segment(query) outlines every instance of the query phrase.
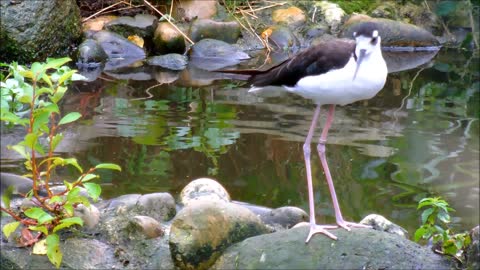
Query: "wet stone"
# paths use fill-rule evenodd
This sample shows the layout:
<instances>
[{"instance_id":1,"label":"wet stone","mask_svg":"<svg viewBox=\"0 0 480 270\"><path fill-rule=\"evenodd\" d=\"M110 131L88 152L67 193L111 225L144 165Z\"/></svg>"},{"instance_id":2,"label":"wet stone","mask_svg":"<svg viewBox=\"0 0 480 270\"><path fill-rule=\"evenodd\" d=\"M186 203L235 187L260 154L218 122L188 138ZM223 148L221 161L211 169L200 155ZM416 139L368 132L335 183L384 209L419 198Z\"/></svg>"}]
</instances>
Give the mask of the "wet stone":
<instances>
[{"instance_id":1,"label":"wet stone","mask_svg":"<svg viewBox=\"0 0 480 270\"><path fill-rule=\"evenodd\" d=\"M101 46L95 40L91 39L87 39L81 43L78 50L77 55L77 65L83 66L88 65L99 64L106 61L108 58L108 56Z\"/></svg>"},{"instance_id":2,"label":"wet stone","mask_svg":"<svg viewBox=\"0 0 480 270\"><path fill-rule=\"evenodd\" d=\"M182 0L176 5L174 7L172 16L178 21L183 21L181 20L190 21L196 18L197 19L209 19L213 17L217 12L217 4L218 6L217 0Z\"/></svg>"},{"instance_id":3,"label":"wet stone","mask_svg":"<svg viewBox=\"0 0 480 270\"><path fill-rule=\"evenodd\" d=\"M229 66L235 65L239 63L243 60L250 59L249 55L239 49L235 46L219 40L209 39L203 39L196 43L191 47L190 54L190 59L193 64L199 68L207 70L213 70L218 69Z\"/></svg>"},{"instance_id":4,"label":"wet stone","mask_svg":"<svg viewBox=\"0 0 480 270\"><path fill-rule=\"evenodd\" d=\"M202 39L209 38L223 41L232 44L236 42L241 35L240 26L236 21L226 22L218 22L208 19L198 19L193 22L190 28L189 35L191 39L195 42L199 41Z\"/></svg>"},{"instance_id":5,"label":"wet stone","mask_svg":"<svg viewBox=\"0 0 480 270\"><path fill-rule=\"evenodd\" d=\"M188 64L187 57L183 55L171 53L172 54L168 54L159 56L153 56L148 58L146 62L150 65L155 66L159 66L167 69L174 70L181 70L185 69L186 65Z\"/></svg>"},{"instance_id":6,"label":"wet stone","mask_svg":"<svg viewBox=\"0 0 480 270\"><path fill-rule=\"evenodd\" d=\"M136 205L137 211L143 215L149 216L157 220L162 220L166 221L171 219L176 214L176 208L175 201L171 194L164 192L166 193L154 193L143 195L139 198Z\"/></svg>"},{"instance_id":7,"label":"wet stone","mask_svg":"<svg viewBox=\"0 0 480 270\"><path fill-rule=\"evenodd\" d=\"M148 216L144 216L138 215L131 218L130 221L131 235L138 234L143 236L146 238L154 238L159 237L164 235L164 233L161 226L159 222L153 218Z\"/></svg>"},{"instance_id":8,"label":"wet stone","mask_svg":"<svg viewBox=\"0 0 480 270\"><path fill-rule=\"evenodd\" d=\"M291 48L296 48L300 46L299 42L297 38L292 31L288 27L284 26L273 26L270 27L262 33L262 36L267 37L270 44L275 48L282 51Z\"/></svg>"}]
</instances>

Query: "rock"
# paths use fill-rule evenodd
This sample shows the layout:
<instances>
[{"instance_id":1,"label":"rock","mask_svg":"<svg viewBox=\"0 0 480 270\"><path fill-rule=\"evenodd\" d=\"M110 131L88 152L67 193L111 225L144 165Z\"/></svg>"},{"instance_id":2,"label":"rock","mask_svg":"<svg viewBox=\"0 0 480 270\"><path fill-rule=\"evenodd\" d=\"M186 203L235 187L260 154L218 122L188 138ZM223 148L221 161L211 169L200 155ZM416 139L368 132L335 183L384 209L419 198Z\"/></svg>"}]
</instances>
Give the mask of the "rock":
<instances>
[{"instance_id":1,"label":"rock","mask_svg":"<svg viewBox=\"0 0 480 270\"><path fill-rule=\"evenodd\" d=\"M217 40L211 39L204 39L194 44L191 48L190 53L191 63L197 67L202 69L209 70L214 70L229 66L236 65L242 61L250 58L246 53L240 50L236 47L225 42Z\"/></svg>"},{"instance_id":2,"label":"rock","mask_svg":"<svg viewBox=\"0 0 480 270\"><path fill-rule=\"evenodd\" d=\"M272 14L272 18L273 22L280 24L283 24L293 28L303 25L306 21L306 16L304 12L300 9L297 7L293 6L286 9L279 9L275 10Z\"/></svg>"},{"instance_id":3,"label":"rock","mask_svg":"<svg viewBox=\"0 0 480 270\"><path fill-rule=\"evenodd\" d=\"M308 233L308 226L302 227L249 238L228 248L210 269L451 269L451 262L428 249L399 236L370 229L354 229L350 232L343 229L331 230L338 238L337 242L323 235L315 235L307 245L305 239Z\"/></svg>"},{"instance_id":4,"label":"rock","mask_svg":"<svg viewBox=\"0 0 480 270\"><path fill-rule=\"evenodd\" d=\"M283 229L289 229L298 223L308 221L308 214L303 210L296 207L286 206L271 210L271 211L260 216L261 220L266 224L271 226L277 231Z\"/></svg>"},{"instance_id":5,"label":"rock","mask_svg":"<svg viewBox=\"0 0 480 270\"><path fill-rule=\"evenodd\" d=\"M351 38L360 25L366 22L373 22L377 24L379 33L382 38L382 47L438 47L439 43L433 35L427 31L414 25L386 19L379 19L371 18L362 14L361 16L353 16L346 22L341 35L343 37Z\"/></svg>"},{"instance_id":6,"label":"rock","mask_svg":"<svg viewBox=\"0 0 480 270\"><path fill-rule=\"evenodd\" d=\"M478 226L477 226L471 230L469 234L471 239L471 243L470 244L465 250L465 256L466 260L465 265L467 269L480 269L480 227Z\"/></svg>"},{"instance_id":7,"label":"rock","mask_svg":"<svg viewBox=\"0 0 480 270\"><path fill-rule=\"evenodd\" d=\"M111 200L107 203L107 207L110 208L116 209L118 211L124 211L123 209L128 210L126 209L131 209L136 205L138 200L142 195L138 194L128 194L117 197Z\"/></svg>"},{"instance_id":8,"label":"rock","mask_svg":"<svg viewBox=\"0 0 480 270\"><path fill-rule=\"evenodd\" d=\"M173 260L176 266L182 269L208 269L227 247L233 243L237 242L252 236L262 234L268 231L259 218L247 209L231 203L226 203L219 201L208 201L205 200L192 203L181 210L174 219L172 223L169 242Z\"/></svg>"},{"instance_id":9,"label":"rock","mask_svg":"<svg viewBox=\"0 0 480 270\"><path fill-rule=\"evenodd\" d=\"M176 53L183 54L186 48L185 44L185 40L181 33L176 30L170 23L166 22L162 22L158 24L158 25L155 31L153 40L154 46L154 52L158 54Z\"/></svg>"},{"instance_id":10,"label":"rock","mask_svg":"<svg viewBox=\"0 0 480 270\"><path fill-rule=\"evenodd\" d=\"M135 17L123 16L109 22L105 24L105 28L110 31L117 33L125 37L136 35L140 36L143 38L151 38L156 28L158 20L155 16L148 14L137 14Z\"/></svg>"},{"instance_id":11,"label":"rock","mask_svg":"<svg viewBox=\"0 0 480 270\"><path fill-rule=\"evenodd\" d=\"M21 194L25 194L32 190L33 186L33 181L29 178L14 174L8 173L0 172L0 192L2 196L6 193L10 186L10 194L18 196ZM43 189L39 191L40 195L44 196L48 195ZM1 202L3 207L3 199Z\"/></svg>"},{"instance_id":12,"label":"rock","mask_svg":"<svg viewBox=\"0 0 480 270\"><path fill-rule=\"evenodd\" d=\"M146 55L144 50L128 40L117 34L106 31L99 31L91 37L98 42L108 56L109 58L105 66L105 70L112 70L131 65L136 62L144 59Z\"/></svg>"},{"instance_id":13,"label":"rock","mask_svg":"<svg viewBox=\"0 0 480 270\"><path fill-rule=\"evenodd\" d=\"M53 0L51 1L23 1L19 2L5 1L0 1L0 55L2 55L2 61L7 63L14 61L21 63L30 63L34 61L43 61L48 57L58 57L67 55L71 52L72 44L75 44L81 36L80 11L75 0Z\"/></svg>"},{"instance_id":14,"label":"rock","mask_svg":"<svg viewBox=\"0 0 480 270\"><path fill-rule=\"evenodd\" d=\"M104 28L105 24L118 18L117 16L113 15L104 15L97 17L87 20L89 21L84 22L82 27L83 31L84 32L93 31L97 31L104 30Z\"/></svg>"},{"instance_id":15,"label":"rock","mask_svg":"<svg viewBox=\"0 0 480 270\"><path fill-rule=\"evenodd\" d=\"M373 229L390 233L395 234L396 234L405 238L407 238L407 233L408 233L405 229L398 225L391 222L384 217L380 215L375 214L371 214L363 218L360 222L360 224L370 225Z\"/></svg>"},{"instance_id":16,"label":"rock","mask_svg":"<svg viewBox=\"0 0 480 270\"><path fill-rule=\"evenodd\" d=\"M164 235L164 233L161 226L159 222L153 218L148 216L135 216L130 220L130 224L133 231L132 233L135 233L140 234L147 238L156 238Z\"/></svg>"},{"instance_id":17,"label":"rock","mask_svg":"<svg viewBox=\"0 0 480 270\"><path fill-rule=\"evenodd\" d=\"M175 20L179 21L184 20L189 21L196 18L199 19L209 19L213 17L217 12L217 0L182 0L174 7L172 15Z\"/></svg>"},{"instance_id":18,"label":"rock","mask_svg":"<svg viewBox=\"0 0 480 270\"><path fill-rule=\"evenodd\" d=\"M284 26L271 26L261 33L263 38L268 38L269 43L273 45L277 49L283 51L287 50L291 48L299 48L299 42L294 34L288 27Z\"/></svg>"},{"instance_id":19,"label":"rock","mask_svg":"<svg viewBox=\"0 0 480 270\"><path fill-rule=\"evenodd\" d=\"M113 247L96 239L74 238L70 238L61 243L61 247L63 254L62 265L69 268L76 269L103 269L122 268L122 264L118 260L115 255ZM53 269L52 265L49 269ZM46 260L46 256L43 256Z\"/></svg>"},{"instance_id":20,"label":"rock","mask_svg":"<svg viewBox=\"0 0 480 270\"><path fill-rule=\"evenodd\" d=\"M153 56L148 58L146 62L150 65L155 66L159 66L167 69L174 70L181 70L185 69L186 65L188 64L187 57L183 55L179 54L175 54L171 53L173 54L169 54L158 56Z\"/></svg>"},{"instance_id":21,"label":"rock","mask_svg":"<svg viewBox=\"0 0 480 270\"><path fill-rule=\"evenodd\" d=\"M153 75L151 73L151 68L148 66L143 66L137 67L131 66L133 67L125 67L113 70L114 71L104 71L104 73L116 79L121 80L147 81L153 79ZM136 64L143 64L140 62L136 62Z\"/></svg>"},{"instance_id":22,"label":"rock","mask_svg":"<svg viewBox=\"0 0 480 270\"><path fill-rule=\"evenodd\" d=\"M182 190L180 194L180 203L186 206L193 202L201 200L216 201L226 202L230 202L230 196L226 190L221 184L216 181L212 179L206 178L200 178L191 182L185 186Z\"/></svg>"},{"instance_id":23,"label":"rock","mask_svg":"<svg viewBox=\"0 0 480 270\"><path fill-rule=\"evenodd\" d=\"M337 4L335 3L331 3L327 1L320 1L322 2L318 2L315 4L319 9L320 13L324 16L324 20L326 23L330 28L332 33L338 33L342 20L346 14L344 10Z\"/></svg>"},{"instance_id":24,"label":"rock","mask_svg":"<svg viewBox=\"0 0 480 270\"><path fill-rule=\"evenodd\" d=\"M74 216L79 217L82 219L84 223L84 227L91 230L92 229L99 223L100 217L100 213L98 209L95 205L91 204L88 207L82 204L78 204L74 210Z\"/></svg>"},{"instance_id":25,"label":"rock","mask_svg":"<svg viewBox=\"0 0 480 270\"><path fill-rule=\"evenodd\" d=\"M240 25L236 21L224 22L218 22L208 19L199 19L194 21L191 25L189 32L189 37L195 42L202 40L200 39L209 38L219 40L232 44L233 44L237 41L241 34Z\"/></svg>"},{"instance_id":26,"label":"rock","mask_svg":"<svg viewBox=\"0 0 480 270\"><path fill-rule=\"evenodd\" d=\"M139 198L136 205L136 209L140 214L149 216L155 219L165 221L169 220L174 217L176 212L176 208L175 201L171 194L165 192L163 193L154 193L143 195Z\"/></svg>"},{"instance_id":27,"label":"rock","mask_svg":"<svg viewBox=\"0 0 480 270\"><path fill-rule=\"evenodd\" d=\"M91 39L87 39L80 44L77 54L77 66L84 67L84 66L89 67L99 66L103 63L107 61L108 56L101 46L95 40Z\"/></svg>"}]
</instances>

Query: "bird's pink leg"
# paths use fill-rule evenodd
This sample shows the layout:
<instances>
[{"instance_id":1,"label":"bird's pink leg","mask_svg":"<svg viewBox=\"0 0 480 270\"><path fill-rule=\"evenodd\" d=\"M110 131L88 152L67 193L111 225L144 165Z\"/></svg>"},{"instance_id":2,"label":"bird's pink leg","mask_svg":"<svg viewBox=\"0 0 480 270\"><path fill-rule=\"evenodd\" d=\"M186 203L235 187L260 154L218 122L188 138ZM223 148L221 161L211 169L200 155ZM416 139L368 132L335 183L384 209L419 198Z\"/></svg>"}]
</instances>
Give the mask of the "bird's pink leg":
<instances>
[{"instance_id":1,"label":"bird's pink leg","mask_svg":"<svg viewBox=\"0 0 480 270\"><path fill-rule=\"evenodd\" d=\"M326 140L328 133L328 131L333 121L335 106L331 104L328 112L327 119L317 146L318 153L320 158L325 175L331 195L335 211L336 221L339 226L349 231L351 231L349 227L366 228L371 228L371 226L350 222L345 221L342 216L337 198L332 179L329 168L327 162L325 152L325 148Z\"/></svg>"},{"instance_id":2,"label":"bird's pink leg","mask_svg":"<svg viewBox=\"0 0 480 270\"><path fill-rule=\"evenodd\" d=\"M325 230L327 229L336 228L338 226L318 225L316 224L315 217L314 201L313 190L312 178L310 158L310 148L311 142L314 132L320 111L320 105L317 105L307 137L303 146L304 155L306 168L308 189L309 204L310 218L310 229L309 233L305 242L308 243L311 238L314 234L321 233L326 235L336 241L337 237Z\"/></svg>"}]
</instances>

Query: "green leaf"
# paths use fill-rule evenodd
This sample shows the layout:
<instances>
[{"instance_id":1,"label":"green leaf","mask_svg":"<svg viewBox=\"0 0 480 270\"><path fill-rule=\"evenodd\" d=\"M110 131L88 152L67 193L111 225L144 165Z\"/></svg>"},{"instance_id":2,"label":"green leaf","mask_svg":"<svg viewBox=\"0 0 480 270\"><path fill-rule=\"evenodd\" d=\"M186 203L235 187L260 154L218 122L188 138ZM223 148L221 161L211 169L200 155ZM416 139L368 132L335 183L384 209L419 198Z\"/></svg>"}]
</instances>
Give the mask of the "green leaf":
<instances>
[{"instance_id":1,"label":"green leaf","mask_svg":"<svg viewBox=\"0 0 480 270\"><path fill-rule=\"evenodd\" d=\"M61 196L53 196L49 201L49 203L54 204L52 203L62 202L63 200Z\"/></svg>"},{"instance_id":2,"label":"green leaf","mask_svg":"<svg viewBox=\"0 0 480 270\"><path fill-rule=\"evenodd\" d=\"M77 196L79 196L80 191L81 191L80 187L75 187L69 191L67 195L67 201L71 201L70 202L74 200Z\"/></svg>"},{"instance_id":3,"label":"green leaf","mask_svg":"<svg viewBox=\"0 0 480 270\"><path fill-rule=\"evenodd\" d=\"M95 183L83 183L83 185L86 189L91 198L95 201L98 199L101 193L101 189L100 185L99 185Z\"/></svg>"},{"instance_id":4,"label":"green leaf","mask_svg":"<svg viewBox=\"0 0 480 270\"><path fill-rule=\"evenodd\" d=\"M45 212L42 208L37 207L33 207L28 209L24 212L26 216L27 216L38 221L39 224L44 224L53 220L54 218L49 214Z\"/></svg>"},{"instance_id":5,"label":"green leaf","mask_svg":"<svg viewBox=\"0 0 480 270\"><path fill-rule=\"evenodd\" d=\"M66 158L68 159L64 159L64 164L67 165L71 165L77 168L81 174L83 171L83 169L81 167L78 163L77 159L73 158Z\"/></svg>"},{"instance_id":6,"label":"green leaf","mask_svg":"<svg viewBox=\"0 0 480 270\"><path fill-rule=\"evenodd\" d=\"M414 241L417 242L422 238L423 238L423 237L426 232L426 230L424 226L422 226L416 230L414 234Z\"/></svg>"},{"instance_id":7,"label":"green leaf","mask_svg":"<svg viewBox=\"0 0 480 270\"><path fill-rule=\"evenodd\" d=\"M15 222L11 222L6 224L2 227L2 231L6 238L8 238L10 235L12 233L17 229L20 224L21 223L17 221Z\"/></svg>"},{"instance_id":8,"label":"green leaf","mask_svg":"<svg viewBox=\"0 0 480 270\"><path fill-rule=\"evenodd\" d=\"M44 93L51 94L53 93L53 90L50 88L44 87L41 88L36 91L36 92L37 95L46 94Z\"/></svg>"},{"instance_id":9,"label":"green leaf","mask_svg":"<svg viewBox=\"0 0 480 270\"><path fill-rule=\"evenodd\" d=\"M45 70L46 70L44 65L38 62L36 62L31 65L31 70L33 74L34 78L32 77L33 79L37 81L42 77Z\"/></svg>"},{"instance_id":10,"label":"green leaf","mask_svg":"<svg viewBox=\"0 0 480 270\"><path fill-rule=\"evenodd\" d=\"M51 87L53 86L52 80L51 82L49 75L48 77L48 75L44 73L41 78L41 79Z\"/></svg>"},{"instance_id":11,"label":"green leaf","mask_svg":"<svg viewBox=\"0 0 480 270\"><path fill-rule=\"evenodd\" d=\"M66 115L60 120L58 124L59 126L65 124L78 120L81 116L81 114L77 112L72 112Z\"/></svg>"},{"instance_id":12,"label":"green leaf","mask_svg":"<svg viewBox=\"0 0 480 270\"><path fill-rule=\"evenodd\" d=\"M69 216L73 216L74 212L73 204L69 202L67 202L64 206L65 211L66 211Z\"/></svg>"},{"instance_id":13,"label":"green leaf","mask_svg":"<svg viewBox=\"0 0 480 270\"><path fill-rule=\"evenodd\" d=\"M64 137L62 133L57 133L59 134L54 135L52 139L51 146L54 151L58 145L63 139L63 137Z\"/></svg>"},{"instance_id":14,"label":"green leaf","mask_svg":"<svg viewBox=\"0 0 480 270\"><path fill-rule=\"evenodd\" d=\"M420 201L418 204L417 210L418 209L419 209L425 206L433 205L432 204L432 200L434 199L430 198L425 198L421 200Z\"/></svg>"},{"instance_id":15,"label":"green leaf","mask_svg":"<svg viewBox=\"0 0 480 270\"><path fill-rule=\"evenodd\" d=\"M45 67L46 69L55 68L59 68L59 67L72 60L68 57L64 57L66 58L47 58Z\"/></svg>"},{"instance_id":16,"label":"green leaf","mask_svg":"<svg viewBox=\"0 0 480 270\"><path fill-rule=\"evenodd\" d=\"M61 85L67 80L71 78L74 73L76 73L76 71L74 70L70 70L72 71L69 71L64 74L59 78L58 83L60 85Z\"/></svg>"},{"instance_id":17,"label":"green leaf","mask_svg":"<svg viewBox=\"0 0 480 270\"><path fill-rule=\"evenodd\" d=\"M74 225L78 225L83 226L83 220L79 217L72 217L70 218L66 218L61 220L59 225L55 226L53 230L53 232L55 232L64 228L66 228Z\"/></svg>"},{"instance_id":18,"label":"green leaf","mask_svg":"<svg viewBox=\"0 0 480 270\"><path fill-rule=\"evenodd\" d=\"M99 178L99 176L95 174L87 174L82 178L81 179L82 182L87 182L96 178ZM77 179L80 180L80 179L81 178Z\"/></svg>"},{"instance_id":19,"label":"green leaf","mask_svg":"<svg viewBox=\"0 0 480 270\"><path fill-rule=\"evenodd\" d=\"M67 190L71 190L73 185L73 184L65 180L64 181L64 185L66 186Z\"/></svg>"},{"instance_id":20,"label":"green leaf","mask_svg":"<svg viewBox=\"0 0 480 270\"><path fill-rule=\"evenodd\" d=\"M44 235L48 235L48 230L45 226L41 225L39 226L28 226L29 230L38 231L42 232Z\"/></svg>"},{"instance_id":21,"label":"green leaf","mask_svg":"<svg viewBox=\"0 0 480 270\"><path fill-rule=\"evenodd\" d=\"M68 88L60 86L60 87L57 88L57 90L54 95L50 97L50 100L54 103L58 103L61 98L63 97L66 92Z\"/></svg>"},{"instance_id":22,"label":"green leaf","mask_svg":"<svg viewBox=\"0 0 480 270\"><path fill-rule=\"evenodd\" d=\"M445 223L450 223L450 215L446 212L440 211L437 216L439 220Z\"/></svg>"},{"instance_id":23,"label":"green leaf","mask_svg":"<svg viewBox=\"0 0 480 270\"><path fill-rule=\"evenodd\" d=\"M57 268L59 268L61 263L63 254L62 253L59 247L59 236L56 234L52 234L48 236L47 236L46 240L47 246L47 255L51 263Z\"/></svg>"},{"instance_id":24,"label":"green leaf","mask_svg":"<svg viewBox=\"0 0 480 270\"><path fill-rule=\"evenodd\" d=\"M121 167L118 165L111 163L102 163L97 165L96 164L95 169L109 169L121 171Z\"/></svg>"},{"instance_id":25,"label":"green leaf","mask_svg":"<svg viewBox=\"0 0 480 270\"><path fill-rule=\"evenodd\" d=\"M425 210L424 210L422 214L421 213L421 218L422 224L425 224L427 221L429 216L434 212L434 208L429 208Z\"/></svg>"},{"instance_id":26,"label":"green leaf","mask_svg":"<svg viewBox=\"0 0 480 270\"><path fill-rule=\"evenodd\" d=\"M12 185L10 186L4 190L3 191L2 197L2 201L6 209L10 208L10 200L14 190L14 186Z\"/></svg>"}]
</instances>

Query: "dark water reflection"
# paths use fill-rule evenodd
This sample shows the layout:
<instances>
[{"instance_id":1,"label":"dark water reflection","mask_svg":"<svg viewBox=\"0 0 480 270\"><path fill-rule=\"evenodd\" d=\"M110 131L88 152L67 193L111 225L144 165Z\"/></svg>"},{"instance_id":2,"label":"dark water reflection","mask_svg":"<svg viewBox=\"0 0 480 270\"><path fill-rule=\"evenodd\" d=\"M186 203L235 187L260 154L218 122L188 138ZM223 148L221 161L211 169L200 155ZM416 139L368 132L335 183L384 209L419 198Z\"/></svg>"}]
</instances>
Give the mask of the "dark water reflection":
<instances>
[{"instance_id":1,"label":"dark water reflection","mask_svg":"<svg viewBox=\"0 0 480 270\"><path fill-rule=\"evenodd\" d=\"M186 183L199 177L209 176L219 180L236 200L272 207L292 205L307 209L308 201L302 149L302 144L310 123L314 107L312 103L295 96L258 97L250 95L240 81L218 80L197 72L174 74L173 83L158 85L159 79L146 81L120 80L98 80L87 85L77 84L66 98L63 111L80 111L84 116L83 120L65 130L65 138L60 151L78 158L85 168L100 162L114 162L122 165L123 173L102 172L103 196L108 198L128 193L142 193L167 191L177 195ZM422 197L434 195L443 196L455 209L453 224L458 229L470 229L479 222L479 106L478 59L458 52L441 52L434 60L422 68L389 74L387 84L380 94L371 100L337 108L334 124L329 135L327 155L342 209L346 218L358 221L368 213L378 213L405 227L412 233L420 222L415 206ZM314 185L319 222L334 223L333 207L317 156L313 160ZM23 163L2 148L2 170L20 172L17 167ZM68 178L72 171L65 169L58 174ZM12 138L2 133L2 142Z\"/></svg>"}]
</instances>

